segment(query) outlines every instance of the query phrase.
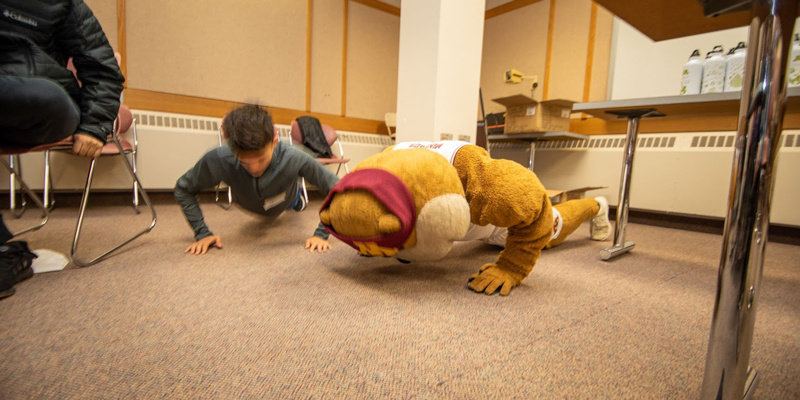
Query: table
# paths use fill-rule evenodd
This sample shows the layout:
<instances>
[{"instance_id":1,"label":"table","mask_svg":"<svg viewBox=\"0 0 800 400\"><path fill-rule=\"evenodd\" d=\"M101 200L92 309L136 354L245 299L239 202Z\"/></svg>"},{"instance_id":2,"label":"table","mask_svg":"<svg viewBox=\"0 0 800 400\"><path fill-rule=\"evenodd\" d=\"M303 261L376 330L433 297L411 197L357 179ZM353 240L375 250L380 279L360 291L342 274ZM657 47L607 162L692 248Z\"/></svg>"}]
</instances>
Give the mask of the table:
<instances>
[{"instance_id":1,"label":"table","mask_svg":"<svg viewBox=\"0 0 800 400\"><path fill-rule=\"evenodd\" d=\"M533 166L535 150L535 142L539 141L560 140L573 140L588 139L587 135L580 134L569 132L533 132L529 133L509 134L497 134L487 135L487 149L491 147L488 145L492 142L529 142L529 164L528 169L533 171Z\"/></svg>"},{"instance_id":2,"label":"table","mask_svg":"<svg viewBox=\"0 0 800 400\"><path fill-rule=\"evenodd\" d=\"M654 40L663 40L740 26L749 25L749 38L744 85L741 93L731 186L725 225L717 292L714 307L701 398L706 399L751 399L758 383L758 374L749 364L767 238L774 163L780 137L786 102L786 70L795 19L798 11L798 0L594 0L599 4ZM633 159L632 139L638 132L638 121L650 112L659 112L657 107L639 108L634 107L621 114L628 119L628 142L620 192L621 208L625 208L623 186L628 185ZM714 20L702 19L703 11L697 2L739 8L743 4L749 4L751 11L748 17L741 12L724 15ZM626 246L623 235L621 248ZM615 248L618 243L615 230Z\"/></svg>"},{"instance_id":3,"label":"table","mask_svg":"<svg viewBox=\"0 0 800 400\"><path fill-rule=\"evenodd\" d=\"M629 99L575 104L572 111L581 112L609 121L624 119L628 119L628 128L621 180L619 201L614 238L614 245L600 251L600 258L606 261L632 250L636 244L625 240L625 229L627 224L629 207L630 178L632 172L636 141L639 133L638 124L642 118L660 117L669 118L704 117L738 115L741 97L741 92L721 93ZM800 113L800 86L787 89L787 111L791 113Z\"/></svg>"}]
</instances>

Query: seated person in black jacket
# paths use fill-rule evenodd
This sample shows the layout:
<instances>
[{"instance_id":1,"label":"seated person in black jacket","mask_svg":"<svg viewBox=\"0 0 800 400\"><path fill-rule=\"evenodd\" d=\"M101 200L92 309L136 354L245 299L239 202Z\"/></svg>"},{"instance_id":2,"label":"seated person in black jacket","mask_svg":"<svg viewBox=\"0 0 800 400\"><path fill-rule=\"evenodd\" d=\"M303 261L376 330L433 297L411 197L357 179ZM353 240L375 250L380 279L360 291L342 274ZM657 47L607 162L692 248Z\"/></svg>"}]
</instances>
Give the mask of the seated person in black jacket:
<instances>
[{"instance_id":1,"label":"seated person in black jacket","mask_svg":"<svg viewBox=\"0 0 800 400\"><path fill-rule=\"evenodd\" d=\"M99 156L108 135L112 133L113 122L117 115L124 81L112 49L95 16L82 0L0 0L0 146L32 146L54 142L72 136L74 142L72 151L77 155L93 158ZM15 268L2 261L4 254L0 246L0 298L13 294L13 285L31 274L30 268ZM0 245L9 240L12 236L0 218ZM66 68L68 58L72 58L83 86L78 85L74 74Z\"/></svg>"}]
</instances>

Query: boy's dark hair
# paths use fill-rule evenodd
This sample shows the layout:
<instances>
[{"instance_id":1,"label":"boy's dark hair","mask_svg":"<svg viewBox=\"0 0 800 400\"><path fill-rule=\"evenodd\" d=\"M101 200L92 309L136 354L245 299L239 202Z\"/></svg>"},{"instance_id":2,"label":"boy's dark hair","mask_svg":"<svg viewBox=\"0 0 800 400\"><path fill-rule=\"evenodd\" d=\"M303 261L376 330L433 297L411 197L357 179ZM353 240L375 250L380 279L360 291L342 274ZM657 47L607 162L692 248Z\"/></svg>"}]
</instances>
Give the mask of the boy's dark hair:
<instances>
[{"instance_id":1,"label":"boy's dark hair","mask_svg":"<svg viewBox=\"0 0 800 400\"><path fill-rule=\"evenodd\" d=\"M223 123L223 129L227 136L228 147L235 153L241 151L252 151L261 150L274 141L274 126L271 117L267 111L256 105L246 105L237 108L228 113L225 117Z\"/></svg>"}]
</instances>

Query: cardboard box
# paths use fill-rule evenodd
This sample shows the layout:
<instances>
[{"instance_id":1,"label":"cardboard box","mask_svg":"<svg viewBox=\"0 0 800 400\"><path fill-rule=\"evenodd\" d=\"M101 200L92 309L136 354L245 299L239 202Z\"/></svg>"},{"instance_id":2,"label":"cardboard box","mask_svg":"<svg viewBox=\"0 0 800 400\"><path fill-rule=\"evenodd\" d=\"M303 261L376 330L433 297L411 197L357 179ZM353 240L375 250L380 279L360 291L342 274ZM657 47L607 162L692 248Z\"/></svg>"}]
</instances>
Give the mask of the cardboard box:
<instances>
[{"instance_id":1,"label":"cardboard box","mask_svg":"<svg viewBox=\"0 0 800 400\"><path fill-rule=\"evenodd\" d=\"M584 187L576 189L568 190L555 190L547 189L547 193L553 205L565 202L569 200L581 199L584 198L587 191L592 190L607 188L608 187Z\"/></svg>"},{"instance_id":2,"label":"cardboard box","mask_svg":"<svg viewBox=\"0 0 800 400\"><path fill-rule=\"evenodd\" d=\"M550 132L569 131L570 123L570 116L574 102L569 100L557 99L538 102L525 95L515 95L507 97L492 100L506 107L504 134L539 132Z\"/></svg>"}]
</instances>

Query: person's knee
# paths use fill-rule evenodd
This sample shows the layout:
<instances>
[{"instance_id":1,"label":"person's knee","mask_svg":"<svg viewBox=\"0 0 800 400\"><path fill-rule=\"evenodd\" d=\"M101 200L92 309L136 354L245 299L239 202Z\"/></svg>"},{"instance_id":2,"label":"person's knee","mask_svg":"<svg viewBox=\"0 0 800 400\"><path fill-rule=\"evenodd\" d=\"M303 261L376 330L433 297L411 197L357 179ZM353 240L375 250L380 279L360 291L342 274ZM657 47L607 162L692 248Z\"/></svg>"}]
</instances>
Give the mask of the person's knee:
<instances>
[{"instance_id":1,"label":"person's knee","mask_svg":"<svg viewBox=\"0 0 800 400\"><path fill-rule=\"evenodd\" d=\"M53 120L59 121L65 125L73 125L77 127L80 117L79 109L67 92L61 86L54 82L46 79L31 79L32 88L28 92L28 98L29 106L47 116Z\"/></svg>"}]
</instances>

